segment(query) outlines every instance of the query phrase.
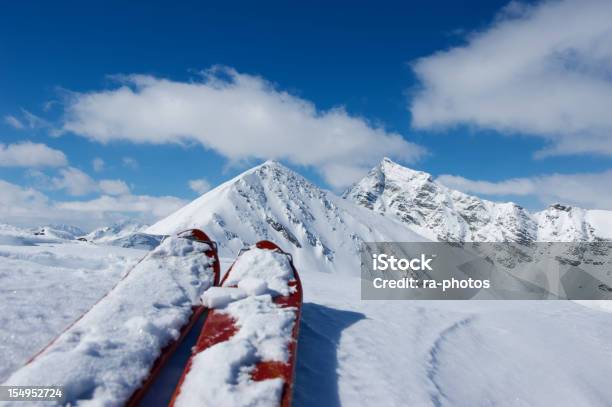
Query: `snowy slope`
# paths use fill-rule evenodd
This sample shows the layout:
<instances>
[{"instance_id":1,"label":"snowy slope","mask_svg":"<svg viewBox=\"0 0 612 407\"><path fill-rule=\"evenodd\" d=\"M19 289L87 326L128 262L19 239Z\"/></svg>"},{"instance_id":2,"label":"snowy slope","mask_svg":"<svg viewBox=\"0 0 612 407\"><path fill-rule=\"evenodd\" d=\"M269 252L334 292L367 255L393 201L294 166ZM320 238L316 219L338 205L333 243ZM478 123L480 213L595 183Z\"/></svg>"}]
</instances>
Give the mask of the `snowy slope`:
<instances>
[{"instance_id":1,"label":"snowy slope","mask_svg":"<svg viewBox=\"0 0 612 407\"><path fill-rule=\"evenodd\" d=\"M518 242L551 241L571 242L576 241L588 241L612 236L612 211L593 211L567 207L556 204L541 212L531 214L523 208L513 203L500 203L484 200L449 188L433 180L432 175L404 167L386 158L362 179L350 188L343 196L347 200L376 212L398 219L423 234L437 240L461 242L479 241L498 242L509 241Z\"/></svg>"},{"instance_id":2,"label":"snowy slope","mask_svg":"<svg viewBox=\"0 0 612 407\"><path fill-rule=\"evenodd\" d=\"M296 264L303 269L330 272L359 273L359 248L362 241L424 241L423 237L407 228L399 221L383 217L364 208L359 207L317 187L296 173L276 162L268 161L219 186L145 230L151 234L170 234L194 227L204 229L219 245L223 256L234 257L243 247L264 239L272 240L293 254Z\"/></svg>"},{"instance_id":3,"label":"snowy slope","mask_svg":"<svg viewBox=\"0 0 612 407\"><path fill-rule=\"evenodd\" d=\"M360 301L360 282L358 278L320 273L301 273L305 294L299 343L294 407L335 406L367 407L374 406L462 407L493 406L575 407L580 406L602 407L612 405L612 387L608 384L612 373L612 333L611 314L587 308L570 301Z\"/></svg>"},{"instance_id":4,"label":"snowy slope","mask_svg":"<svg viewBox=\"0 0 612 407\"><path fill-rule=\"evenodd\" d=\"M364 301L360 300L360 280L350 276L299 270L304 288L304 303L298 350L294 407L335 406L380 406L469 407L481 405L563 407L612 405L612 389L608 384L612 371L612 326L609 322L610 314L587 308L571 302L551 301L456 302ZM0 297L0 326L14 328L0 331L0 383L4 380L119 279L123 268L127 269L138 256L120 258L117 254L138 253L142 251L75 243L64 243L41 246L1 246L5 257L0 258L0 289L5 290ZM112 266L124 266L114 270L107 263L114 255L116 259ZM222 259L225 270L234 259ZM81 404L96 405L96 399Z\"/></svg>"},{"instance_id":5,"label":"snowy slope","mask_svg":"<svg viewBox=\"0 0 612 407\"><path fill-rule=\"evenodd\" d=\"M590 210L558 204L554 204L542 211L535 213L534 216L538 224L538 240L543 241L559 241L563 242L586 241L593 241L599 239L612 239L612 211Z\"/></svg>"}]
</instances>

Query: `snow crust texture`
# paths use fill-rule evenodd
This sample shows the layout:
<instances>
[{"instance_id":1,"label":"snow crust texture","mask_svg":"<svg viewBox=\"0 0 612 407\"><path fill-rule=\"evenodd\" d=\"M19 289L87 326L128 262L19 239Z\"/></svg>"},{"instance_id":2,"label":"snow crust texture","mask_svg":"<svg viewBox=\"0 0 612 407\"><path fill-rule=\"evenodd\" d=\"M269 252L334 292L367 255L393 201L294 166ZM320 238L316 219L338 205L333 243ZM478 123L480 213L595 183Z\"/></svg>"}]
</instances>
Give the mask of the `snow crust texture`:
<instances>
[{"instance_id":1,"label":"snow crust texture","mask_svg":"<svg viewBox=\"0 0 612 407\"><path fill-rule=\"evenodd\" d=\"M278 407L282 395L283 381L279 379L271 379L260 381L253 381L249 375L258 361L272 361L286 363L289 357L288 346L292 339L292 331L296 316L296 308L282 307L274 303L273 298L278 295L288 295L290 291L289 282L295 278L287 256L281 253L254 248L240 255L223 287L214 287L206 291L203 296L204 304L215 305L216 311L230 316L239 330L228 340L214 345L195 356L189 373L186 378L176 402L176 407L207 406L241 407L245 406Z\"/></svg>"},{"instance_id":2,"label":"snow crust texture","mask_svg":"<svg viewBox=\"0 0 612 407\"><path fill-rule=\"evenodd\" d=\"M202 253L209 246L197 242L175 237L166 239L158 248L151 252L113 289L30 363L17 370L5 381L4 385L65 385L66 402L75 405L119 405L125 402L144 380L163 347L179 336L180 329L189 319L193 305L198 304L201 293L212 285L214 276L211 260Z\"/></svg>"}]
</instances>

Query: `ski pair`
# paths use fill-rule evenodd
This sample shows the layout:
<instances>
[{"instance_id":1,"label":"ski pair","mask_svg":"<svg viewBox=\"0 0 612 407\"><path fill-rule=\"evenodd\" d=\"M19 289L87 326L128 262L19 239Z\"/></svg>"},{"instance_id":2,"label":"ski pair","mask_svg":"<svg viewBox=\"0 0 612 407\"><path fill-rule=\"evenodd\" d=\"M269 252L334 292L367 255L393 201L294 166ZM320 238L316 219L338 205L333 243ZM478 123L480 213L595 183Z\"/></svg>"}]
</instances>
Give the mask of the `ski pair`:
<instances>
[{"instance_id":1,"label":"ski pair","mask_svg":"<svg viewBox=\"0 0 612 407\"><path fill-rule=\"evenodd\" d=\"M291 406L302 299L302 286L291 256L271 241L261 241L251 247L243 249L219 284L219 270L215 267L215 285L207 289L201 297L203 303L196 307L190 320L181 331L181 336L172 346L168 346L156 362L147 379L126 404L137 406L155 384L155 379L200 318L204 318L204 324L174 391L170 403L170 407L199 406L240 406L261 405L287 407ZM177 236L206 244L213 249L203 254L213 259L215 266L219 264L216 244L201 230L193 229L182 232Z\"/></svg>"},{"instance_id":2,"label":"ski pair","mask_svg":"<svg viewBox=\"0 0 612 407\"><path fill-rule=\"evenodd\" d=\"M290 257L272 243L261 242L239 256L219 288L220 268L216 245L200 230L191 230L176 236L169 236L155 249L142 258L112 289L6 381L4 385L60 384L64 386L64 397L62 403L74 405L94 400L100 405L137 405L151 388L159 374L167 372L168 362L180 347L190 343L185 340L197 322L209 314L197 341L196 351L180 369L182 376L178 386L174 380L167 399L174 390L172 405L253 405L249 400L258 399L258 405L288 406L290 402L301 300L301 287ZM216 381L222 385L203 395L193 391L194 387ZM228 350L228 355L210 363L205 360L219 356L218 348ZM223 289L230 290L224 304L219 302ZM263 333L273 340L260 342L258 335ZM245 310L256 318L253 322L243 316ZM261 332L262 326L274 328L272 332ZM203 306L201 300L203 292L207 306ZM215 374L225 370L225 375Z\"/></svg>"}]
</instances>

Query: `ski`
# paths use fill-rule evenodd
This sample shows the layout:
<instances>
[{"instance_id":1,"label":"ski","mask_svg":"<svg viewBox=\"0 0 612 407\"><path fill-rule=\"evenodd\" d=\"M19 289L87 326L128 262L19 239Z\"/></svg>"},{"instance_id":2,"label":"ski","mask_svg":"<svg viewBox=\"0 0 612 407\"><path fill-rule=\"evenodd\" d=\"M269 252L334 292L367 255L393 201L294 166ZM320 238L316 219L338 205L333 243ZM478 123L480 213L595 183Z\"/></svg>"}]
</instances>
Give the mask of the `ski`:
<instances>
[{"instance_id":1,"label":"ski","mask_svg":"<svg viewBox=\"0 0 612 407\"><path fill-rule=\"evenodd\" d=\"M160 355L154 363L149 374L141 386L132 395L126 404L127 407L134 407L139 405L163 369L200 318L204 318L205 309L201 303L192 306L192 312L187 323L181 327L178 339L170 343L163 348ZM205 256L213 260L213 286L218 286L220 278L220 264L216 242L212 241L206 233L199 229L189 229L177 234L177 237L190 240L204 244L209 247L202 252Z\"/></svg>"},{"instance_id":2,"label":"ski","mask_svg":"<svg viewBox=\"0 0 612 407\"><path fill-rule=\"evenodd\" d=\"M298 336L302 302L302 288L298 273L294 266L292 257L270 241L260 241L255 245L242 251L224 276L220 286L211 288L202 295L202 303L210 310L196 344L173 396L169 406L245 406L252 405L290 407L292 399Z\"/></svg>"},{"instance_id":3,"label":"ski","mask_svg":"<svg viewBox=\"0 0 612 407\"><path fill-rule=\"evenodd\" d=\"M220 282L220 266L216 245L202 230L192 229L165 238L160 245L146 255L120 279L117 284L60 334L11 376L7 383L14 385L49 382L49 377L65 386L65 401L72 405L91 398L93 394L105 394L112 404L134 406L138 404L164 366L205 310L199 301L202 293Z\"/></svg>"}]
</instances>

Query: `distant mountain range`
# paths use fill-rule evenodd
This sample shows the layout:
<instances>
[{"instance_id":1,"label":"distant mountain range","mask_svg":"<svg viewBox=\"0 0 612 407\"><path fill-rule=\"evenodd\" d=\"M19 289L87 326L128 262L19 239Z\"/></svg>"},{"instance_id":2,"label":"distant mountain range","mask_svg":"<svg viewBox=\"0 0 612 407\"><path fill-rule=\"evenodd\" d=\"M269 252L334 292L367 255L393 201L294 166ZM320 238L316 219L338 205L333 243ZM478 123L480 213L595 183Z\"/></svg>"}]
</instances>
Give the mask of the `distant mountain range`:
<instances>
[{"instance_id":1,"label":"distant mountain range","mask_svg":"<svg viewBox=\"0 0 612 407\"><path fill-rule=\"evenodd\" d=\"M384 215L398 219L434 240L461 242L501 242L505 241L520 242L565 242L588 241L612 238L612 211L590 210L554 204L542 211L531 214L525 209L514 203L501 203L485 200L448 188L434 180L430 174L409 169L385 158L381 163L371 170L367 176L353 186L343 195L345 199Z\"/></svg>"},{"instance_id":2,"label":"distant mountain range","mask_svg":"<svg viewBox=\"0 0 612 407\"><path fill-rule=\"evenodd\" d=\"M270 161L253 168L208 192L174 213L150 226L133 221L125 221L84 234L80 229L67 225L49 225L26 232L4 225L5 242L33 241L30 236L42 241L85 240L91 243L143 249L150 249L158 245L163 236L191 228L202 228L218 243L222 256L233 257L244 247L262 239L273 240L292 253L300 267L330 272L348 272L353 274L358 271L360 246L365 241L389 241L514 242L525 244L536 242L589 242L612 239L612 211L583 209L556 204L534 214L513 203L499 203L481 199L449 188L435 181L430 174L410 169L385 158L362 179L346 191L341 197L320 188L278 162Z\"/></svg>"},{"instance_id":3,"label":"distant mountain range","mask_svg":"<svg viewBox=\"0 0 612 407\"><path fill-rule=\"evenodd\" d=\"M532 214L515 203L498 203L481 199L446 187L436 182L430 174L406 168L386 158L365 177L340 197L313 184L300 175L277 162L269 161L246 172L212 190L145 230L149 234L168 234L195 227L204 229L217 241L223 255L234 256L244 246L262 239L274 240L292 252L302 267L310 267L329 272L355 270L359 263L359 249L362 241L413 241L434 240L458 242L513 242L526 243L538 241L561 242L590 241L612 238L612 211L587 210L555 204L543 211Z\"/></svg>"}]
</instances>

